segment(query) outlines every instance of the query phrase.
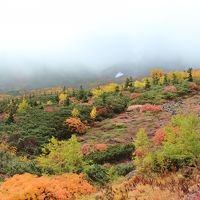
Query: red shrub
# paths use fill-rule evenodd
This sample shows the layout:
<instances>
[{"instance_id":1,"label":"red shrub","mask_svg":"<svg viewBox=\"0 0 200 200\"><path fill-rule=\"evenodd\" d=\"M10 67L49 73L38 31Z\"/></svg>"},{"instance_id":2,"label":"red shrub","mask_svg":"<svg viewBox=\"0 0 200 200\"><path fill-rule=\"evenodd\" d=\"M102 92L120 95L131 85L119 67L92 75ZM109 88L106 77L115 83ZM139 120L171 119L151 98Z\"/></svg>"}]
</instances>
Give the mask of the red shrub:
<instances>
[{"instance_id":1,"label":"red shrub","mask_svg":"<svg viewBox=\"0 0 200 200\"><path fill-rule=\"evenodd\" d=\"M44 107L44 112L52 112L59 109L58 107L46 107L45 109Z\"/></svg>"},{"instance_id":2,"label":"red shrub","mask_svg":"<svg viewBox=\"0 0 200 200\"><path fill-rule=\"evenodd\" d=\"M139 93L131 93L130 96L131 99L134 99L139 97L143 94Z\"/></svg>"},{"instance_id":3,"label":"red shrub","mask_svg":"<svg viewBox=\"0 0 200 200\"><path fill-rule=\"evenodd\" d=\"M142 105L141 110L142 111L158 112L162 111L161 110L161 106L157 105L145 104L146 105Z\"/></svg>"},{"instance_id":4,"label":"red shrub","mask_svg":"<svg viewBox=\"0 0 200 200\"><path fill-rule=\"evenodd\" d=\"M200 86L193 82L191 83L190 84L190 88L194 90L200 91Z\"/></svg>"},{"instance_id":5,"label":"red shrub","mask_svg":"<svg viewBox=\"0 0 200 200\"><path fill-rule=\"evenodd\" d=\"M165 92L176 92L177 90L178 89L174 86L165 86L164 89Z\"/></svg>"},{"instance_id":6,"label":"red shrub","mask_svg":"<svg viewBox=\"0 0 200 200\"><path fill-rule=\"evenodd\" d=\"M103 114L107 112L107 109L105 108L100 108L97 110L99 114Z\"/></svg>"},{"instance_id":7,"label":"red shrub","mask_svg":"<svg viewBox=\"0 0 200 200\"><path fill-rule=\"evenodd\" d=\"M143 152L139 150L135 150L135 156L137 157L141 157L145 154Z\"/></svg>"},{"instance_id":8,"label":"red shrub","mask_svg":"<svg viewBox=\"0 0 200 200\"><path fill-rule=\"evenodd\" d=\"M153 138L152 139L152 140L156 146L160 146L164 140L165 138L165 131L162 129L158 129L160 130L157 130Z\"/></svg>"}]
</instances>

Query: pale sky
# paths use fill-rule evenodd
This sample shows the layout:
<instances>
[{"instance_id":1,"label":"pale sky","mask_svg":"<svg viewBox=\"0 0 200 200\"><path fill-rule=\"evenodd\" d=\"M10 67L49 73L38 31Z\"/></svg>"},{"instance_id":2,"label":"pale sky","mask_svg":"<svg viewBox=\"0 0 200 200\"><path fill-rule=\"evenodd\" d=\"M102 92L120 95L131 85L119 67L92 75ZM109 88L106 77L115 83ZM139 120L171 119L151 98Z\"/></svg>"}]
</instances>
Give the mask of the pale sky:
<instances>
[{"instance_id":1,"label":"pale sky","mask_svg":"<svg viewBox=\"0 0 200 200\"><path fill-rule=\"evenodd\" d=\"M13 70L17 71L20 69L30 72L41 67L67 69L72 66L87 66L94 69L104 68L119 63L128 62L139 63L144 61L159 60L165 62L165 60L176 59L180 60L187 65L197 65L200 61L200 2L197 0L139 0L0 0L0 70Z\"/></svg>"}]
</instances>

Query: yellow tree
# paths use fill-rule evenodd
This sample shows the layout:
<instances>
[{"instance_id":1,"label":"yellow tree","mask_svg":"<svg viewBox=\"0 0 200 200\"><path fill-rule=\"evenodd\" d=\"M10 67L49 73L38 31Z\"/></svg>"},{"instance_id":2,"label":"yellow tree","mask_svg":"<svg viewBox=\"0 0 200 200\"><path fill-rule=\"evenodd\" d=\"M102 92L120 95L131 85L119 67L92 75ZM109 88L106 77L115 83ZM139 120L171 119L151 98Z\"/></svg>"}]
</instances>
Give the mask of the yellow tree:
<instances>
[{"instance_id":1,"label":"yellow tree","mask_svg":"<svg viewBox=\"0 0 200 200\"><path fill-rule=\"evenodd\" d=\"M92 112L91 110L90 115L91 119L95 119L97 115L97 112L96 107L93 107Z\"/></svg>"},{"instance_id":2,"label":"yellow tree","mask_svg":"<svg viewBox=\"0 0 200 200\"><path fill-rule=\"evenodd\" d=\"M25 112L32 107L28 104L28 103L26 99L23 99L21 103L18 105L18 110L17 108L18 112Z\"/></svg>"},{"instance_id":3,"label":"yellow tree","mask_svg":"<svg viewBox=\"0 0 200 200\"><path fill-rule=\"evenodd\" d=\"M160 79L160 78L164 76L164 72L162 70L158 69L154 69L151 71L152 81L153 79L153 84L156 85L159 83Z\"/></svg>"},{"instance_id":4,"label":"yellow tree","mask_svg":"<svg viewBox=\"0 0 200 200\"><path fill-rule=\"evenodd\" d=\"M145 87L145 83L141 81L135 81L134 84L135 88L144 88Z\"/></svg>"},{"instance_id":5,"label":"yellow tree","mask_svg":"<svg viewBox=\"0 0 200 200\"><path fill-rule=\"evenodd\" d=\"M61 93L59 96L59 100L61 101L65 101L67 98L67 94L65 93Z\"/></svg>"}]
</instances>

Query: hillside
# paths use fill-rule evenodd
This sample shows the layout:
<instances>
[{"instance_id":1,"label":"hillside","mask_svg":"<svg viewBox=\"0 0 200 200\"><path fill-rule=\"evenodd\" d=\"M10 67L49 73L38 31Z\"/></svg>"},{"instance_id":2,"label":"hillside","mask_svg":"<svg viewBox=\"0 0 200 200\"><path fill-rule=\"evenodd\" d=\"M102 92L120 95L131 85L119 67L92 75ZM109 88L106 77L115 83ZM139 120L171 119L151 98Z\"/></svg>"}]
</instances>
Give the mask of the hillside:
<instances>
[{"instance_id":1,"label":"hillside","mask_svg":"<svg viewBox=\"0 0 200 200\"><path fill-rule=\"evenodd\" d=\"M109 200L125 200L138 199L165 200L169 199L176 200L197 200L200 196L200 175L200 131L200 70L190 68L186 71L171 71L165 72L160 69L153 69L149 74L143 74L144 78L134 78L127 73L128 78L119 83L108 83L89 89L85 85L77 88L56 87L22 91L13 95L5 96L0 102L0 200L17 200L34 199L92 200L96 199Z\"/></svg>"}]
</instances>

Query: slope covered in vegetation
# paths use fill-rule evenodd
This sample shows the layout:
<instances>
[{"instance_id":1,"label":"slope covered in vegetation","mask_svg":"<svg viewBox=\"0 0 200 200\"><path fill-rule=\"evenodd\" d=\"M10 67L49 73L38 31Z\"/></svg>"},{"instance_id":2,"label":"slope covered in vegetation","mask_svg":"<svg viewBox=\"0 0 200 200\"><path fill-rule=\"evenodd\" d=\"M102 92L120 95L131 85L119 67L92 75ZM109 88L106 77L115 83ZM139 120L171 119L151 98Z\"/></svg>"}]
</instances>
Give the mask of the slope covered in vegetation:
<instances>
[{"instance_id":1,"label":"slope covered in vegetation","mask_svg":"<svg viewBox=\"0 0 200 200\"><path fill-rule=\"evenodd\" d=\"M110 83L87 91L81 85L79 89L65 88L53 91L47 91L14 97L9 97L0 101L0 177L2 181L0 185L0 199L10 200L19 199L93 199L97 197L101 199L157 199L158 195L162 199L199 199L199 172L200 138L199 134L200 126L199 121L200 107L199 103L200 97L200 70L194 70L190 69L186 72L170 72L166 73L158 69L152 70L150 77L139 80L134 80L130 76L123 84ZM70 180L70 184L64 183Z\"/></svg>"}]
</instances>

